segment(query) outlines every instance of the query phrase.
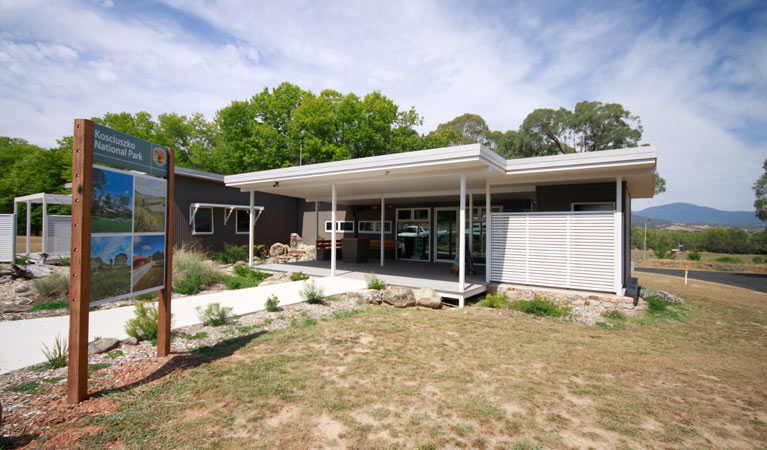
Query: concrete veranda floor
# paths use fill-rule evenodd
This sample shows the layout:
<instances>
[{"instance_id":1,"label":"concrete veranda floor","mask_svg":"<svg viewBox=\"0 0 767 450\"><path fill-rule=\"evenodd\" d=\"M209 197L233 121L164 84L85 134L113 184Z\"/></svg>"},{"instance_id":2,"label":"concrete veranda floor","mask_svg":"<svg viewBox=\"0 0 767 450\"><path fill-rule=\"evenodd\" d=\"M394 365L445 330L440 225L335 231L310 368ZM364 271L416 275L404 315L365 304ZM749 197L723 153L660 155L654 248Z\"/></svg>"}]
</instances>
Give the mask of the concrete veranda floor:
<instances>
[{"instance_id":1,"label":"concrete veranda floor","mask_svg":"<svg viewBox=\"0 0 767 450\"><path fill-rule=\"evenodd\" d=\"M0 322L0 374L47 361L41 350L44 344L51 346L57 335L68 337L69 327L69 315L25 320ZM235 316L265 310L265 300L272 295L276 295L283 306L302 302L299 292L303 285L304 281L298 281L280 284L229 291L223 291L180 298L173 301L171 307L173 329L200 323L195 308L217 302L223 306L232 307ZM125 322L134 317L134 306L91 312L89 318L89 342L96 337L124 339L128 337L124 329ZM317 285L324 289L326 295L335 295L367 287L364 280L338 277L332 278L316 278Z\"/></svg>"}]
</instances>

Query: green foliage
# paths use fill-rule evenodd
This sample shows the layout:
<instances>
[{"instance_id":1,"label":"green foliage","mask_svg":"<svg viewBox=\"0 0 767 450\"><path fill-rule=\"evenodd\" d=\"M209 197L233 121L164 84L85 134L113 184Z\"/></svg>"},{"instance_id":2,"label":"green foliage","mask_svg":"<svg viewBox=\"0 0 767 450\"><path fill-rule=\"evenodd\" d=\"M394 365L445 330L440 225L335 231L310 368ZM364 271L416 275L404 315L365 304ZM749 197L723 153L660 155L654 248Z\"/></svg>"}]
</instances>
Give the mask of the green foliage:
<instances>
[{"instance_id":1,"label":"green foliage","mask_svg":"<svg viewBox=\"0 0 767 450\"><path fill-rule=\"evenodd\" d=\"M309 316L304 312L302 312L301 316L291 320L291 327L296 328L304 328L317 325L317 320Z\"/></svg>"},{"instance_id":2,"label":"green foliage","mask_svg":"<svg viewBox=\"0 0 767 450\"><path fill-rule=\"evenodd\" d=\"M668 307L668 303L661 298L657 296L649 296L644 298L644 301L648 303L648 310L652 312L660 312L665 311Z\"/></svg>"},{"instance_id":3,"label":"green foliage","mask_svg":"<svg viewBox=\"0 0 767 450\"><path fill-rule=\"evenodd\" d=\"M662 243L657 243L653 248L655 255L658 259L668 259L672 257L672 253L670 247Z\"/></svg>"},{"instance_id":4,"label":"green foliage","mask_svg":"<svg viewBox=\"0 0 767 450\"><path fill-rule=\"evenodd\" d=\"M69 291L69 277L60 273L54 273L42 278L34 279L32 283L32 289L39 297L58 297L67 295Z\"/></svg>"},{"instance_id":5,"label":"green foliage","mask_svg":"<svg viewBox=\"0 0 767 450\"><path fill-rule=\"evenodd\" d=\"M270 295L267 299L265 303L265 307L266 311L271 312L275 312L279 310L278 306L279 302L278 298L274 295Z\"/></svg>"},{"instance_id":6,"label":"green foliage","mask_svg":"<svg viewBox=\"0 0 767 450\"><path fill-rule=\"evenodd\" d=\"M291 273L290 278L291 281L298 281L305 280L309 278L309 276L299 271L300 272Z\"/></svg>"},{"instance_id":7,"label":"green foliage","mask_svg":"<svg viewBox=\"0 0 767 450\"><path fill-rule=\"evenodd\" d=\"M766 264L767 262L767 258L759 256L755 256L752 260L754 264Z\"/></svg>"},{"instance_id":8,"label":"green foliage","mask_svg":"<svg viewBox=\"0 0 767 450\"><path fill-rule=\"evenodd\" d=\"M500 293L486 295L484 299L480 300L477 304L477 306L499 309L509 307L510 303L506 294L502 292L498 292Z\"/></svg>"},{"instance_id":9,"label":"green foliage","mask_svg":"<svg viewBox=\"0 0 767 450\"><path fill-rule=\"evenodd\" d=\"M303 300L310 304L324 304L324 289L317 286L315 280L304 281L304 285L300 292L300 294Z\"/></svg>"},{"instance_id":10,"label":"green foliage","mask_svg":"<svg viewBox=\"0 0 767 450\"><path fill-rule=\"evenodd\" d=\"M39 383L35 381L31 381L10 386L6 390L6 391L25 394L36 395L45 391L45 387Z\"/></svg>"},{"instance_id":11,"label":"green foliage","mask_svg":"<svg viewBox=\"0 0 767 450\"><path fill-rule=\"evenodd\" d=\"M716 258L712 261L724 263L741 264L745 262L741 259L736 257L728 256L724 256Z\"/></svg>"},{"instance_id":12,"label":"green foliage","mask_svg":"<svg viewBox=\"0 0 767 450\"><path fill-rule=\"evenodd\" d=\"M59 300L43 303L34 304L32 308L33 311L44 310L51 310L64 309L68 308L69 304L68 305L68 300Z\"/></svg>"},{"instance_id":13,"label":"green foliage","mask_svg":"<svg viewBox=\"0 0 767 450\"><path fill-rule=\"evenodd\" d=\"M109 367L111 365L108 363L97 363L95 364L89 364L88 367L88 372L93 372L104 369Z\"/></svg>"},{"instance_id":14,"label":"green foliage","mask_svg":"<svg viewBox=\"0 0 767 450\"><path fill-rule=\"evenodd\" d=\"M213 255L213 260L223 264L231 264L240 261L244 261L248 259L248 250L246 246L240 246L224 243L224 250L218 252Z\"/></svg>"},{"instance_id":15,"label":"green foliage","mask_svg":"<svg viewBox=\"0 0 767 450\"><path fill-rule=\"evenodd\" d=\"M736 228L711 228L701 231L690 232L677 230L667 230L647 229L647 248L653 248L660 243L670 248L676 247L679 242L688 250L713 252L714 253L747 254L751 253L762 254L767 254L767 230L751 232ZM642 249L643 243L643 226L632 227L631 242L632 248Z\"/></svg>"},{"instance_id":16,"label":"green foliage","mask_svg":"<svg viewBox=\"0 0 767 450\"><path fill-rule=\"evenodd\" d=\"M153 300L158 297L158 293L156 292L148 292L150 293L146 293L140 294L134 297L137 300L142 301L146 301Z\"/></svg>"},{"instance_id":17,"label":"green foliage","mask_svg":"<svg viewBox=\"0 0 767 450\"><path fill-rule=\"evenodd\" d=\"M755 211L755 215L762 221L767 221L767 160L766 158L763 164L764 173L757 179L752 188L754 191L756 199L754 203Z\"/></svg>"},{"instance_id":18,"label":"green foliage","mask_svg":"<svg viewBox=\"0 0 767 450\"><path fill-rule=\"evenodd\" d=\"M606 318L611 320L618 321L622 321L626 319L626 315L620 311L614 309L612 310L603 312L601 315Z\"/></svg>"},{"instance_id":19,"label":"green foliage","mask_svg":"<svg viewBox=\"0 0 767 450\"><path fill-rule=\"evenodd\" d=\"M115 359L119 357L124 355L124 352L120 350L112 350L107 353L106 356L111 359Z\"/></svg>"},{"instance_id":20,"label":"green foliage","mask_svg":"<svg viewBox=\"0 0 767 450\"><path fill-rule=\"evenodd\" d=\"M203 308L199 306L196 309L198 317L202 322L208 325L215 326L223 325L231 319L233 307L223 307L218 303L212 303Z\"/></svg>"},{"instance_id":21,"label":"green foliage","mask_svg":"<svg viewBox=\"0 0 767 450\"><path fill-rule=\"evenodd\" d=\"M253 287L257 286L258 282L249 278L239 277L224 276L221 280L223 282L227 289L234 290Z\"/></svg>"},{"instance_id":22,"label":"green foliage","mask_svg":"<svg viewBox=\"0 0 767 450\"><path fill-rule=\"evenodd\" d=\"M687 259L691 261L700 261L701 259L701 254L699 253L700 252L694 251L687 254Z\"/></svg>"},{"instance_id":23,"label":"green foliage","mask_svg":"<svg viewBox=\"0 0 767 450\"><path fill-rule=\"evenodd\" d=\"M223 277L222 280L228 289L239 289L253 287L257 286L263 280L271 276L270 273L263 272L252 269L245 264L236 264L233 269L237 276L233 277Z\"/></svg>"},{"instance_id":24,"label":"green foliage","mask_svg":"<svg viewBox=\"0 0 767 450\"><path fill-rule=\"evenodd\" d=\"M198 293L201 289L204 284L203 279L201 275L192 275L187 277L186 277L179 280L174 283L173 290L174 292L185 295L194 295Z\"/></svg>"},{"instance_id":25,"label":"green foliage","mask_svg":"<svg viewBox=\"0 0 767 450\"><path fill-rule=\"evenodd\" d=\"M157 338L158 324L158 311L156 305L151 305L145 302L140 302L135 305L134 318L128 320L125 325L125 330L128 335L135 338L140 341L145 340L152 340Z\"/></svg>"},{"instance_id":26,"label":"green foliage","mask_svg":"<svg viewBox=\"0 0 767 450\"><path fill-rule=\"evenodd\" d=\"M185 334L180 335L181 338L189 340L197 340L206 338L209 334L206 332L198 332L193 335Z\"/></svg>"},{"instance_id":27,"label":"green foliage","mask_svg":"<svg viewBox=\"0 0 767 450\"><path fill-rule=\"evenodd\" d=\"M55 259L54 265L63 267L70 266L71 261L71 257L62 257L60 256Z\"/></svg>"},{"instance_id":28,"label":"green foliage","mask_svg":"<svg viewBox=\"0 0 767 450\"><path fill-rule=\"evenodd\" d=\"M386 289L386 285L385 281L379 279L372 273L366 275L367 289L382 290Z\"/></svg>"},{"instance_id":29,"label":"green foliage","mask_svg":"<svg viewBox=\"0 0 767 450\"><path fill-rule=\"evenodd\" d=\"M68 357L68 348L67 339L57 334L54 340L53 346L49 348L46 344L43 344L42 352L46 358L48 366L54 369L64 367L67 365Z\"/></svg>"},{"instance_id":30,"label":"green foliage","mask_svg":"<svg viewBox=\"0 0 767 450\"><path fill-rule=\"evenodd\" d=\"M18 265L25 265L30 261L30 257L24 256L16 256L14 259L14 263Z\"/></svg>"},{"instance_id":31,"label":"green foliage","mask_svg":"<svg viewBox=\"0 0 767 450\"><path fill-rule=\"evenodd\" d=\"M569 310L549 300L538 297L536 297L532 300L519 300L511 302L510 308L519 311L529 314L540 316L562 317L569 314Z\"/></svg>"},{"instance_id":32,"label":"green foliage","mask_svg":"<svg viewBox=\"0 0 767 450\"><path fill-rule=\"evenodd\" d=\"M541 450L541 447L534 443L527 440L522 439L515 442L510 448L510 450Z\"/></svg>"}]
</instances>

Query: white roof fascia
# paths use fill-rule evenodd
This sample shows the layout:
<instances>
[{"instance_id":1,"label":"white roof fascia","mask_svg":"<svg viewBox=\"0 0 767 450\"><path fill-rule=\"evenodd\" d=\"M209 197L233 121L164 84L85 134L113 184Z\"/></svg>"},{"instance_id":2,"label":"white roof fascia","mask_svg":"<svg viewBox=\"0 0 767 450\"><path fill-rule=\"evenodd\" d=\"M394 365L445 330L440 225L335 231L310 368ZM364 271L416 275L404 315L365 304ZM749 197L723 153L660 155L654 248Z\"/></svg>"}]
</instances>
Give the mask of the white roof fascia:
<instances>
[{"instance_id":1,"label":"white roof fascia","mask_svg":"<svg viewBox=\"0 0 767 450\"><path fill-rule=\"evenodd\" d=\"M227 186L244 186L261 182L272 182L296 179L306 179L320 177L338 176L376 171L423 167L476 161L480 161L482 153L480 144L466 145L385 155L300 166L225 176L225 182Z\"/></svg>"},{"instance_id":2,"label":"white roof fascia","mask_svg":"<svg viewBox=\"0 0 767 450\"><path fill-rule=\"evenodd\" d=\"M201 179L218 182L224 182L224 175L201 171L193 169L186 168L175 166L174 169L174 174L188 177Z\"/></svg>"},{"instance_id":3,"label":"white roof fascia","mask_svg":"<svg viewBox=\"0 0 767 450\"><path fill-rule=\"evenodd\" d=\"M240 209L249 210L251 206L245 205L226 204L210 203L202 203L196 202L189 205L195 207L217 208L236 209ZM253 206L254 210L262 210L265 208L262 206Z\"/></svg>"},{"instance_id":4,"label":"white roof fascia","mask_svg":"<svg viewBox=\"0 0 767 450\"><path fill-rule=\"evenodd\" d=\"M506 169L506 175L582 169L641 166L647 166L654 167L657 161L657 152L654 146L635 148L582 153L527 158L507 160Z\"/></svg>"}]
</instances>

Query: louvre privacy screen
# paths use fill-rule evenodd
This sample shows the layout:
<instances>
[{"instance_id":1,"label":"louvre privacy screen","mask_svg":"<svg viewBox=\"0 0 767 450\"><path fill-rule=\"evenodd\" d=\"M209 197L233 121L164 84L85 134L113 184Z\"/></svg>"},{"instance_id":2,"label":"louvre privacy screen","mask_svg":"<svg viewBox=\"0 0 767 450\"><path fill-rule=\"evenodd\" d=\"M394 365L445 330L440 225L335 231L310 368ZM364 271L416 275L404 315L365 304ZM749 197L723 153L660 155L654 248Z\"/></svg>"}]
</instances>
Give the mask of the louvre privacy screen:
<instances>
[{"instance_id":1,"label":"louvre privacy screen","mask_svg":"<svg viewBox=\"0 0 767 450\"><path fill-rule=\"evenodd\" d=\"M491 277L492 281L516 284L529 284L557 288L609 292L616 292L616 279L619 268L620 252L617 251L616 227L620 227L622 213L613 212L559 212L555 213L491 213L492 245Z\"/></svg>"}]
</instances>

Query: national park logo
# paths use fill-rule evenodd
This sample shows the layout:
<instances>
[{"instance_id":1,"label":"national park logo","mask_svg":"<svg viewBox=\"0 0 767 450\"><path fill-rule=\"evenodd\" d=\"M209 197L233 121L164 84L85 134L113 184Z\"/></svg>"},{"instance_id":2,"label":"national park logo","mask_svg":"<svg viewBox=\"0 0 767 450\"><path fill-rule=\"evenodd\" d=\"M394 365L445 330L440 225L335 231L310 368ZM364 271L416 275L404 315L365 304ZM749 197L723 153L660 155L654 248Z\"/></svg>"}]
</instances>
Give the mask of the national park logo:
<instances>
[{"instance_id":1,"label":"national park logo","mask_svg":"<svg viewBox=\"0 0 767 450\"><path fill-rule=\"evenodd\" d=\"M161 148L154 148L154 151L153 158L156 164L160 166L164 166L166 164L166 160L167 156L165 150Z\"/></svg>"}]
</instances>

